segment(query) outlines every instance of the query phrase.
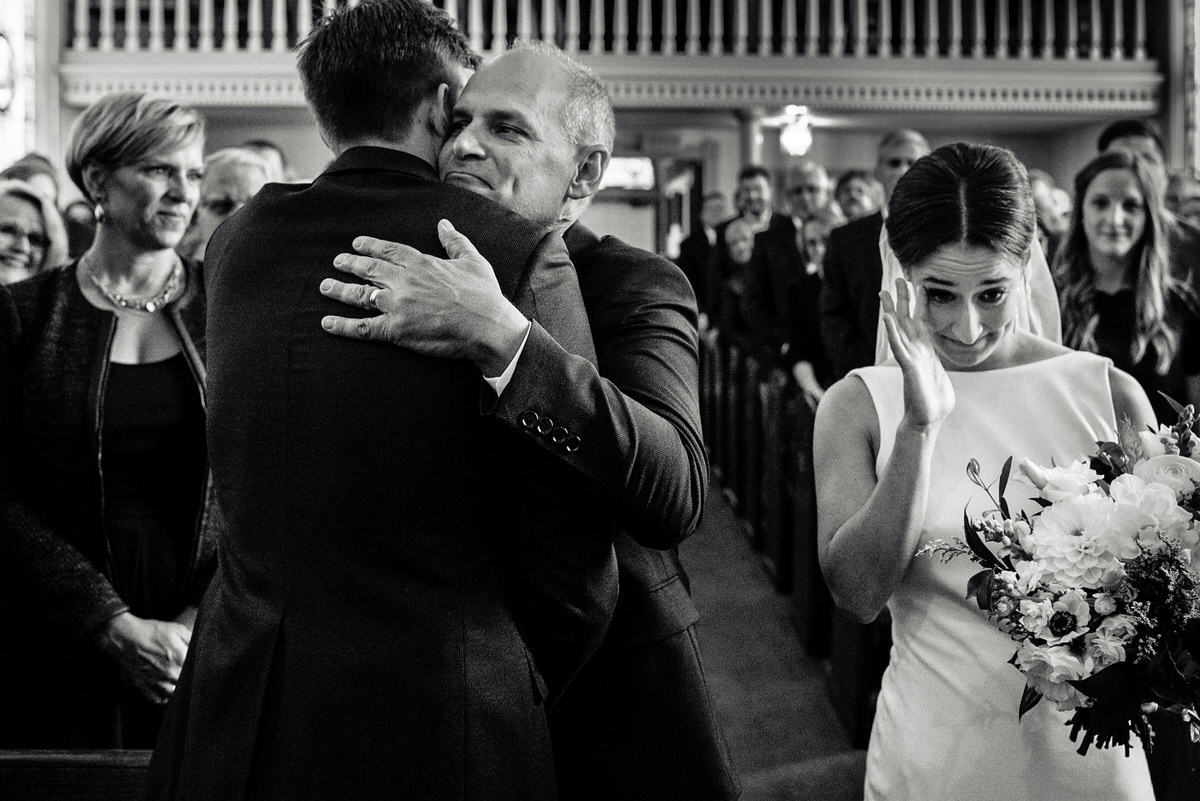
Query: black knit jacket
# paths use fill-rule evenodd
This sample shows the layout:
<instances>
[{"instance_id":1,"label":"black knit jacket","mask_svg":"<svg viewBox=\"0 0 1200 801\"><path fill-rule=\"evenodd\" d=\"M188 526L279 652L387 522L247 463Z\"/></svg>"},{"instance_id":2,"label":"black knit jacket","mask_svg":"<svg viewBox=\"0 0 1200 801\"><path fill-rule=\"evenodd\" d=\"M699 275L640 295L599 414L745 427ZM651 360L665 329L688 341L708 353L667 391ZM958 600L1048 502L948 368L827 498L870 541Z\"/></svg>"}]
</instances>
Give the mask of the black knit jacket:
<instances>
[{"instance_id":1,"label":"black knit jacket","mask_svg":"<svg viewBox=\"0 0 1200 801\"><path fill-rule=\"evenodd\" d=\"M109 549L103 526L103 491L100 457L101 416L116 314L97 308L86 300L77 284L77 262L0 289L0 621L9 618L7 628L25 629L53 639L78 638L127 608L109 582ZM184 354L204 401L205 305L200 272L191 266L186 293L164 310L180 338ZM198 601L215 568L218 519L210 479L196 491L204 494L185 585L179 588L179 610Z\"/></svg>"}]
</instances>

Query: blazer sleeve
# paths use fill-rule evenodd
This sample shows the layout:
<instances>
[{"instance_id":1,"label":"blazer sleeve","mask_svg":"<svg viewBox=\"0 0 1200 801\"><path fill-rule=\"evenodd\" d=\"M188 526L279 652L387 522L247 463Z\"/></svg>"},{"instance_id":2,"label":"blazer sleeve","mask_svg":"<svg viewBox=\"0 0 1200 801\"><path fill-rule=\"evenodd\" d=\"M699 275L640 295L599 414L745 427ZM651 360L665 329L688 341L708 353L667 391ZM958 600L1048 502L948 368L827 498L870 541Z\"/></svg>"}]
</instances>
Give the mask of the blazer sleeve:
<instances>
[{"instance_id":1,"label":"blazer sleeve","mask_svg":"<svg viewBox=\"0 0 1200 801\"><path fill-rule=\"evenodd\" d=\"M0 287L0 583L2 587L4 615L19 609L31 610L27 619L13 621L19 626L33 626L44 632L48 629L70 637L80 637L127 608L110 583L79 551L56 533L30 500L23 486L19 440L22 359L20 355L21 322L11 295Z\"/></svg>"},{"instance_id":2,"label":"blazer sleeve","mask_svg":"<svg viewBox=\"0 0 1200 801\"><path fill-rule=\"evenodd\" d=\"M781 346L789 337L782 317L778 312L778 300L772 291L769 237L773 232L763 232L756 235L751 258L747 266L746 279L746 310L750 332L756 339L770 350L772 358L778 356Z\"/></svg>"},{"instance_id":3,"label":"blazer sleeve","mask_svg":"<svg viewBox=\"0 0 1200 801\"><path fill-rule=\"evenodd\" d=\"M568 352L536 323L510 382L492 411L496 417L584 478L595 497L622 529L644 546L669 549L691 535L700 520L706 494L708 465L702 439L698 401L698 341L694 295L682 272L666 260L625 246L605 254L622 262L606 264L602 273L613 279L588 309L596 339L599 367Z\"/></svg>"},{"instance_id":4,"label":"blazer sleeve","mask_svg":"<svg viewBox=\"0 0 1200 801\"><path fill-rule=\"evenodd\" d=\"M856 308L849 284L849 272L853 267L846 252L845 239L837 236L836 229L830 239L823 267L824 280L820 292L819 303L820 332L830 363L834 380L840 379L852 369L855 349Z\"/></svg>"}]
</instances>

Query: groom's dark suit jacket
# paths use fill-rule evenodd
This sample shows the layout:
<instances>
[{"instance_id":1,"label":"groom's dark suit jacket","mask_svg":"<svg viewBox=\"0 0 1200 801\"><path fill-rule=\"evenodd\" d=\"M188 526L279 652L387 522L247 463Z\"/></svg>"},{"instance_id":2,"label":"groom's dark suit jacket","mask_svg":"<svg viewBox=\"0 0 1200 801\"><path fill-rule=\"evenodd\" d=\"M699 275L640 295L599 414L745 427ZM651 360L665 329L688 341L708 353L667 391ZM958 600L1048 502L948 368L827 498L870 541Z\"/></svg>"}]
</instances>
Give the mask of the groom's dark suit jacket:
<instances>
[{"instance_id":1,"label":"groom's dark suit jacket","mask_svg":"<svg viewBox=\"0 0 1200 801\"><path fill-rule=\"evenodd\" d=\"M182 676L151 768L150 799L547 799L556 795L541 675L520 632L575 627L601 634L616 597L611 531L564 483L530 442L483 413L487 390L471 363L426 357L393 345L340 339L321 330L320 317L348 310L318 293L337 253L350 251L354 235L372 235L443 256L435 224L446 217L491 261L503 290L572 352L594 355L577 281L561 240L473 193L440 184L431 165L397 150L355 147L342 155L311 185L269 185L217 232L209 246L209 448L217 494L229 521L218 573L204 601ZM545 608L543 619L518 619L517 608ZM577 423L568 414L556 421L569 433ZM529 574L546 580L541 587L524 586ZM570 458L586 456L587 440ZM520 576L512 565L533 566Z\"/></svg>"},{"instance_id":2,"label":"groom's dark suit jacket","mask_svg":"<svg viewBox=\"0 0 1200 801\"><path fill-rule=\"evenodd\" d=\"M832 380L836 381L855 368L874 364L882 277L882 264L879 248L879 240L883 225L882 213L877 212L837 228L831 232L823 269L823 281L820 297L820 319L822 340L832 368Z\"/></svg>"},{"instance_id":3,"label":"groom's dark suit jacket","mask_svg":"<svg viewBox=\"0 0 1200 801\"><path fill-rule=\"evenodd\" d=\"M735 799L737 783L703 672L695 631L698 614L675 546L694 531L703 510L707 481L707 464L699 417L697 315L693 294L682 271L665 259L575 224L563 235L579 277L600 367L569 357L543 335L532 335L495 412L497 418L525 434L557 460L571 455L549 434L524 424L536 415L542 420L574 419L581 442L591 445L584 458L563 465L582 474L622 529L615 540L621 588L617 609L603 643L551 711L551 730L562 800Z\"/></svg>"}]
</instances>

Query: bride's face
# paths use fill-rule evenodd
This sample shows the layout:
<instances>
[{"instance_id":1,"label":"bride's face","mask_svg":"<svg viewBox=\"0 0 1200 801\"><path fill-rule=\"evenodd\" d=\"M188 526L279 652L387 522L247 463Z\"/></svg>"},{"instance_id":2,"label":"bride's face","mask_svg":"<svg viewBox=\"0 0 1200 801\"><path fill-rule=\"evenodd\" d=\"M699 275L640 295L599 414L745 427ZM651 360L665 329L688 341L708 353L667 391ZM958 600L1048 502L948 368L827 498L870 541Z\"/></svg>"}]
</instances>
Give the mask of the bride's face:
<instances>
[{"instance_id":1,"label":"bride's face","mask_svg":"<svg viewBox=\"0 0 1200 801\"><path fill-rule=\"evenodd\" d=\"M927 299L926 322L930 330L933 343L947 369L966 370L981 370L1004 366L1012 355L1018 310L1017 302L1023 279L1023 267L1011 257L986 248L963 244L943 246L923 262L910 269L908 277L914 287L924 287Z\"/></svg>"}]
</instances>

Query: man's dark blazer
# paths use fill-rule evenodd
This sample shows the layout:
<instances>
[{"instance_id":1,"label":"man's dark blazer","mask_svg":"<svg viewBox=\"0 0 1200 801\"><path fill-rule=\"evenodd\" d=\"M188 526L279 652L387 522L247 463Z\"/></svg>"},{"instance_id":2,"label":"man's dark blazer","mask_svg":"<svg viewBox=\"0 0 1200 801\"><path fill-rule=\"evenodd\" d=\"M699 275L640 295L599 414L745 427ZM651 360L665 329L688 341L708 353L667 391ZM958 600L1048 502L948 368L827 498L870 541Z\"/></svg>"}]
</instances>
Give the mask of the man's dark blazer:
<instances>
[{"instance_id":1,"label":"man's dark blazer","mask_svg":"<svg viewBox=\"0 0 1200 801\"><path fill-rule=\"evenodd\" d=\"M318 294L322 278L337 276L331 260L361 234L407 243L423 251L443 255L435 225L446 217L491 261L503 290L573 352L593 354L576 278L560 239L472 193L440 184L428 163L393 149L355 148L342 154L312 185L269 185L217 231L208 247L209 446L217 495L229 520L218 572L200 611L185 667L151 766L149 799L550 799L556 794L542 679L512 613L515 553L544 547L556 559L570 543L580 575L559 575L565 607L602 625L616 593L610 529L571 494L528 441L482 413L483 384L476 367L465 361L430 358L390 344L339 339L320 329L322 315L347 313L345 307ZM587 440L567 461L587 456Z\"/></svg>"},{"instance_id":2,"label":"man's dark blazer","mask_svg":"<svg viewBox=\"0 0 1200 801\"><path fill-rule=\"evenodd\" d=\"M879 311L879 295L882 279L882 263L879 251L879 240L883 224L882 213L877 212L837 228L831 232L824 265L824 276L820 300L820 321L822 338L831 366L834 380L839 379L852 369L874 364Z\"/></svg>"},{"instance_id":3,"label":"man's dark blazer","mask_svg":"<svg viewBox=\"0 0 1200 801\"><path fill-rule=\"evenodd\" d=\"M738 217L734 217L719 224L716 228L716 242L711 255L707 272L706 291L710 308L708 312L714 324L722 328L727 335L749 335L748 323L745 319L744 298L745 268L734 263L730 256L726 242L727 227ZM788 215L772 212L765 231L778 231L788 227L794 228ZM731 282L743 285L732 291L730 286Z\"/></svg>"},{"instance_id":4,"label":"man's dark blazer","mask_svg":"<svg viewBox=\"0 0 1200 801\"><path fill-rule=\"evenodd\" d=\"M782 367L788 368L800 361L809 361L822 385L828 385L830 378L830 369L821 340L819 316L820 275L807 273L802 255L797 243L797 230L790 218L785 225L756 234L752 256L747 268L746 306L752 341ZM788 347L785 356L781 349L785 343Z\"/></svg>"},{"instance_id":5,"label":"man's dark blazer","mask_svg":"<svg viewBox=\"0 0 1200 801\"><path fill-rule=\"evenodd\" d=\"M577 223L563 236L577 271L597 351L599 371L581 360L565 360L557 347L532 335L512 380L502 396L495 414L516 429L534 416L572 419L590 455L576 464L622 528L615 541L621 586L616 613L602 644L551 711L551 729L562 799L723 799L736 797L736 782L703 673L694 629L698 616L675 546L694 531L703 509L708 471L699 418L697 315L693 295L682 272L669 261L610 237L601 238ZM526 428L530 437L561 458L552 438Z\"/></svg>"}]
</instances>

